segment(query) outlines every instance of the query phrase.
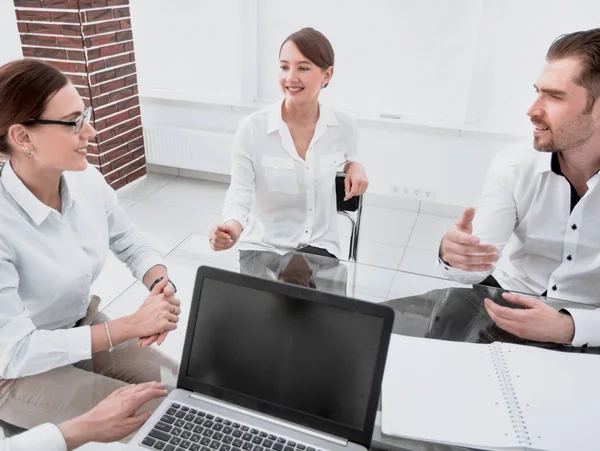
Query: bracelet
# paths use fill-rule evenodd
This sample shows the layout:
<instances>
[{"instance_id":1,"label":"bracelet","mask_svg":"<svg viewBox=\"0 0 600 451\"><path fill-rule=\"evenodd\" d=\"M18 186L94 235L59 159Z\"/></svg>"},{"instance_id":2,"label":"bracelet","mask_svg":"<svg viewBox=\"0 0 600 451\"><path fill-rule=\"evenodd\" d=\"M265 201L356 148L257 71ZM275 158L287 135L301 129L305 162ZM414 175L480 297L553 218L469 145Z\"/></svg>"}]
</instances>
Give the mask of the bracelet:
<instances>
[{"instance_id":1,"label":"bracelet","mask_svg":"<svg viewBox=\"0 0 600 451\"><path fill-rule=\"evenodd\" d=\"M153 282L149 288L149 291L152 291L155 286L161 281L164 279L164 276L161 276ZM175 285L172 281L173 280L168 279L169 282L173 287L176 294L177 290L177 289Z\"/></svg>"},{"instance_id":2,"label":"bracelet","mask_svg":"<svg viewBox=\"0 0 600 451\"><path fill-rule=\"evenodd\" d=\"M114 348L109 330L107 322L104 322L105 329L108 337L109 343L109 347L108 351L112 353L114 349Z\"/></svg>"}]
</instances>

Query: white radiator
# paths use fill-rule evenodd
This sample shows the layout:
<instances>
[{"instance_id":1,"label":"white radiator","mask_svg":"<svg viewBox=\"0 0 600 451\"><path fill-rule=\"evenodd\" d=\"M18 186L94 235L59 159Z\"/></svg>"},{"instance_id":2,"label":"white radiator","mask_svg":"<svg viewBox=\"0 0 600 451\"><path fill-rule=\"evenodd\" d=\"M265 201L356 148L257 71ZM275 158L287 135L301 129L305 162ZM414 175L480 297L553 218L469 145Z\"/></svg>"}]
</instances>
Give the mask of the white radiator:
<instances>
[{"instance_id":1,"label":"white radiator","mask_svg":"<svg viewBox=\"0 0 600 451\"><path fill-rule=\"evenodd\" d=\"M202 171L212 173L229 175L231 167L230 163L233 138L232 134L209 131L170 127L151 126L144 126L144 136L147 162L151 164Z\"/></svg>"}]
</instances>

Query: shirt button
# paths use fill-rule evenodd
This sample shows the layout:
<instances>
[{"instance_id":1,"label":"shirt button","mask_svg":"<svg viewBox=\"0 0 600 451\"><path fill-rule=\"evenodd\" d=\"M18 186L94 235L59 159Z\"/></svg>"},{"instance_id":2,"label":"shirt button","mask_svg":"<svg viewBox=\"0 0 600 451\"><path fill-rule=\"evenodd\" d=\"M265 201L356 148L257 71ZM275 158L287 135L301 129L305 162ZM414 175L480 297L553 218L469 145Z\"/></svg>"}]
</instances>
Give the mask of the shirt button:
<instances>
[{"instance_id":1,"label":"shirt button","mask_svg":"<svg viewBox=\"0 0 600 451\"><path fill-rule=\"evenodd\" d=\"M572 256L570 255L569 255L566 257L568 261L571 261L572 260Z\"/></svg>"},{"instance_id":2,"label":"shirt button","mask_svg":"<svg viewBox=\"0 0 600 451\"><path fill-rule=\"evenodd\" d=\"M305 233L308 234L309 233L308 230L305 230Z\"/></svg>"},{"instance_id":3,"label":"shirt button","mask_svg":"<svg viewBox=\"0 0 600 451\"><path fill-rule=\"evenodd\" d=\"M571 228L573 229L571 230L576 230L577 229L577 225L575 224L573 224Z\"/></svg>"},{"instance_id":4,"label":"shirt button","mask_svg":"<svg viewBox=\"0 0 600 451\"><path fill-rule=\"evenodd\" d=\"M553 291L556 291L557 290L557 286L555 285L553 285L552 288Z\"/></svg>"}]
</instances>

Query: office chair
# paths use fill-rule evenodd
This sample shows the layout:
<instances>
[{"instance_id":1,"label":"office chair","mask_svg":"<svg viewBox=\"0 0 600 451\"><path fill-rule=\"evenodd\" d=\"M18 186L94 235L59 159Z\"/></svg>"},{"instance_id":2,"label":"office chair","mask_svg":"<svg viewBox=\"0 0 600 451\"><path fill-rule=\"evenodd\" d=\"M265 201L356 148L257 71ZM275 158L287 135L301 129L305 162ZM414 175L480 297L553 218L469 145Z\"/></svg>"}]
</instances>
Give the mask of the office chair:
<instances>
[{"instance_id":1,"label":"office chair","mask_svg":"<svg viewBox=\"0 0 600 451\"><path fill-rule=\"evenodd\" d=\"M362 206L363 196L356 196L344 202L345 192L345 180L346 174L342 172L337 172L335 182L336 190L336 194L337 212L349 219L352 225L349 254L348 259L352 262L356 262L362 211ZM356 212L355 217L349 213Z\"/></svg>"}]
</instances>

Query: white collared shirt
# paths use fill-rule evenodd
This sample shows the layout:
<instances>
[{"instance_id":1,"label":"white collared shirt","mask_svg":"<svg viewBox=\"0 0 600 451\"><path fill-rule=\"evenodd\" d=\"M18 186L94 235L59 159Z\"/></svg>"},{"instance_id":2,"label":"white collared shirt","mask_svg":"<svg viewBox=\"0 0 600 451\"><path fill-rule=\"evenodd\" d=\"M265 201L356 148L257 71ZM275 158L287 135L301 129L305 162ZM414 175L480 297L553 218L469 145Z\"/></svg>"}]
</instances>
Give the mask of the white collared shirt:
<instances>
[{"instance_id":1,"label":"white collared shirt","mask_svg":"<svg viewBox=\"0 0 600 451\"><path fill-rule=\"evenodd\" d=\"M337 227L335 184L336 171L343 169L346 162L357 160L357 128L353 119L344 114L320 105L320 115L304 161L297 153L289 130L282 118L282 102L277 102L272 106L252 114L242 120L235 135L233 147L231 183L226 195L223 213L223 222L234 218L245 228L241 240L245 243L256 243L261 248L268 247L281 252L309 245L325 249L336 256L341 255ZM250 244L242 248L253 248Z\"/></svg>"},{"instance_id":2,"label":"white collared shirt","mask_svg":"<svg viewBox=\"0 0 600 451\"><path fill-rule=\"evenodd\" d=\"M85 316L90 300L90 287L102 269L109 249L130 268L136 278L141 279L149 268L162 263L162 257L149 244L146 238L134 227L118 204L116 193L108 186L100 173L91 166L80 172L65 172L61 179L62 215L39 201L24 185L7 162L0 175L0 305L0 378L11 379L44 372L54 368L91 358L91 333L89 327L73 327L77 321Z\"/></svg>"},{"instance_id":3,"label":"white collared shirt","mask_svg":"<svg viewBox=\"0 0 600 451\"><path fill-rule=\"evenodd\" d=\"M473 224L473 232L483 243L495 245L502 256L493 272L493 276L504 289L540 295L547 291L547 297L593 305L600 306L600 188L599 184L600 174L596 174L587 182L588 190L571 212L571 186L567 179L551 170L552 153L537 152L529 141L514 145L502 151L494 158L484 184ZM575 324L574 345L600 346L600 310L569 309ZM479 283L492 272L467 272L439 263L443 271L453 279L465 283Z\"/></svg>"}]
</instances>

